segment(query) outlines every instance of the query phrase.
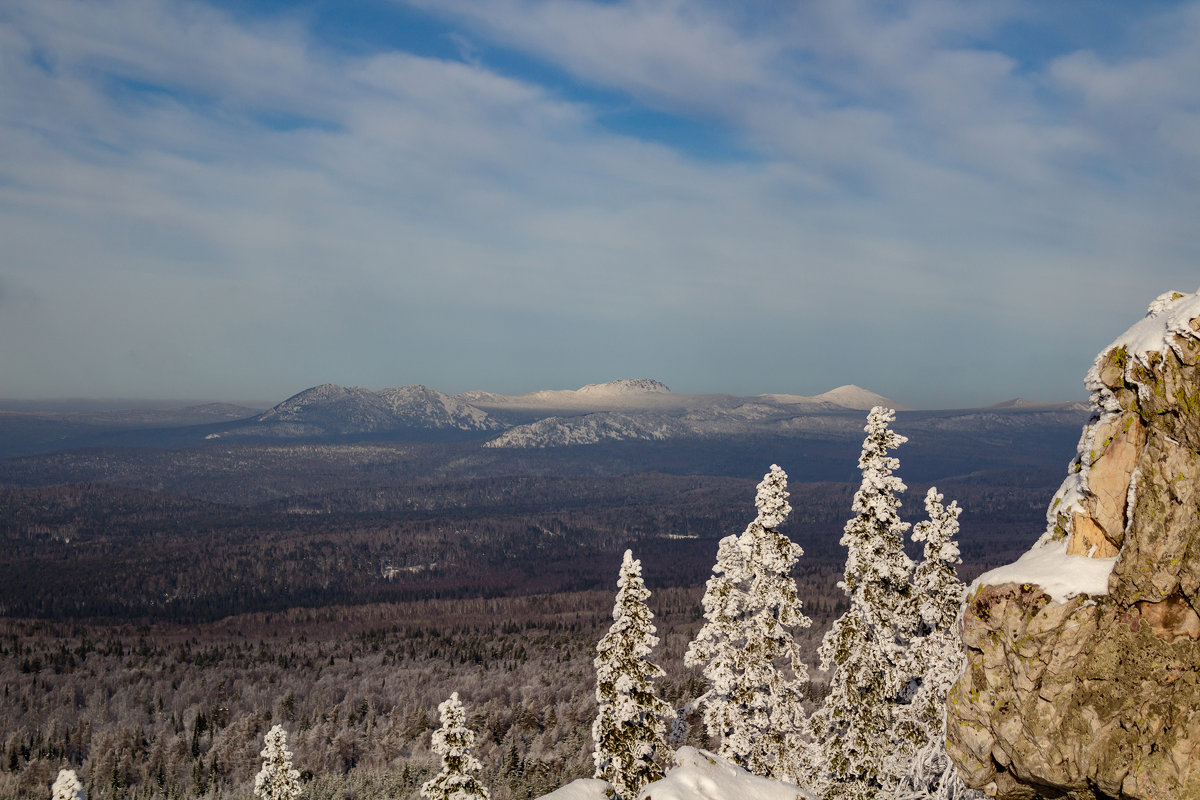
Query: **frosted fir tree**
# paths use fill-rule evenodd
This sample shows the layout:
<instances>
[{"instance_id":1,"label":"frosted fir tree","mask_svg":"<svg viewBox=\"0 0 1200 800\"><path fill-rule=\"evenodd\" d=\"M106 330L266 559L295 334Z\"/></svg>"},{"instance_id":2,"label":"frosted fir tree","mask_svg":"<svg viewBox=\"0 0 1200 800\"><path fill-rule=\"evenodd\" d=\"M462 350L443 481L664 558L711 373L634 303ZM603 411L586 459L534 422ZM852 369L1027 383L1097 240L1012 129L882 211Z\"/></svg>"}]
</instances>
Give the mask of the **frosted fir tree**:
<instances>
[{"instance_id":1,"label":"frosted fir tree","mask_svg":"<svg viewBox=\"0 0 1200 800\"><path fill-rule=\"evenodd\" d=\"M254 796L262 800L296 800L300 794L299 771L292 767L292 754L287 747L287 734L282 725L276 725L269 730L264 738L264 748L259 755L264 759L262 768L255 778Z\"/></svg>"},{"instance_id":2,"label":"frosted fir tree","mask_svg":"<svg viewBox=\"0 0 1200 800\"><path fill-rule=\"evenodd\" d=\"M431 747L442 758L442 768L438 775L421 786L420 794L428 800L468 800L472 798L489 798L489 792L474 775L483 767L471 752L474 742L474 733L466 726L464 709L456 691L449 699L439 705L440 728L432 734Z\"/></svg>"},{"instance_id":3,"label":"frosted fir tree","mask_svg":"<svg viewBox=\"0 0 1200 800\"><path fill-rule=\"evenodd\" d=\"M707 582L702 600L705 622L685 652L685 666L700 667L709 685L709 690L691 704L701 709L703 721L710 736L721 736L740 727L742 715L736 704L729 699L736 685L740 641L743 634L742 620L748 602L745 589L746 567L737 535L729 535L720 540L712 576ZM735 758L730 751L722 749L720 755Z\"/></svg>"},{"instance_id":4,"label":"frosted fir tree","mask_svg":"<svg viewBox=\"0 0 1200 800\"><path fill-rule=\"evenodd\" d=\"M612 626L599 643L594 663L597 675L596 694L598 712L593 726L595 777L609 782L617 799L633 800L644 785L663 777L662 764L670 758L666 737L666 720L674 716L674 709L655 694L654 681L663 676L663 670L652 661L652 649L659 642L646 601L650 595L641 576L641 563L626 549L621 565Z\"/></svg>"},{"instance_id":5,"label":"frosted fir tree","mask_svg":"<svg viewBox=\"0 0 1200 800\"><path fill-rule=\"evenodd\" d=\"M913 579L914 602L918 617L916 634L908 649L909 673L920 677L909 704L901 708L896 727L897 746L887 764L894 787L892 794L896 800L964 800L984 796L965 786L945 748L946 696L963 669L966 657L956 623L966 590L955 569L961 560L956 538L961 510L955 501L943 506L943 495L931 487L924 500L928 519L914 526L912 540L925 542L923 560L916 568Z\"/></svg>"},{"instance_id":6,"label":"frosted fir tree","mask_svg":"<svg viewBox=\"0 0 1200 800\"><path fill-rule=\"evenodd\" d=\"M791 511L786 490L787 473L774 464L757 488L757 516L739 537L726 537L719 545L718 558L703 599L706 621L685 655L686 665L701 667L710 689L697 701L709 735L721 737L719 753L757 774L793 782L807 774L809 754L803 736L805 720L802 702L809 675L791 629L810 626L811 620L804 614L791 571L804 551L778 530Z\"/></svg>"},{"instance_id":7,"label":"frosted fir tree","mask_svg":"<svg viewBox=\"0 0 1200 800\"><path fill-rule=\"evenodd\" d=\"M61 769L58 774L52 786L52 800L86 800L84 789L74 770L66 769Z\"/></svg>"},{"instance_id":8,"label":"frosted fir tree","mask_svg":"<svg viewBox=\"0 0 1200 800\"><path fill-rule=\"evenodd\" d=\"M928 519L914 526L912 540L924 543L923 559L914 572L912 583L919 625L918 635L923 636L933 632L953 630L965 595L965 586L957 574L957 567L962 561L956 538L959 531L958 519L962 511L954 500L948 506L942 503L944 496L931 486L925 497L925 507Z\"/></svg>"},{"instance_id":9,"label":"frosted fir tree","mask_svg":"<svg viewBox=\"0 0 1200 800\"><path fill-rule=\"evenodd\" d=\"M823 670L833 669L828 697L809 722L813 739L824 761L807 780L829 800L856 800L876 797L889 779L883 762L894 746L894 731L911 679L906 666L905 648L917 625L911 587L913 566L902 547L907 525L898 518L899 496L907 487L894 473L900 462L887 454L908 440L887 427L895 418L892 410L876 406L869 412L859 464L863 479L853 501L854 517L847 522L840 542L848 549L844 580L838 584L849 596L849 607L826 634L819 649Z\"/></svg>"}]
</instances>

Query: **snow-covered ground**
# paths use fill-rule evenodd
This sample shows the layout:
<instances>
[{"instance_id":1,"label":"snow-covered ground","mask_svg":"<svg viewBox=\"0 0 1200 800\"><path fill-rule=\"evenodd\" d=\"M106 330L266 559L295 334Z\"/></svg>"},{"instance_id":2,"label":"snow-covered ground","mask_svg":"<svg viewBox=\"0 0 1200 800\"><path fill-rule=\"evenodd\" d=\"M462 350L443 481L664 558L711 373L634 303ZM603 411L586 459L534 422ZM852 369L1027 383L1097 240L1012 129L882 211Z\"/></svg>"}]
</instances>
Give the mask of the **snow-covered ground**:
<instances>
[{"instance_id":1,"label":"snow-covered ground","mask_svg":"<svg viewBox=\"0 0 1200 800\"><path fill-rule=\"evenodd\" d=\"M663 779L645 786L639 796L639 800L809 800L810 795L797 786L753 775L715 754L691 747L681 747L676 754L673 767ZM545 796L539 800L607 800L608 785L603 781L592 779L579 779Z\"/></svg>"}]
</instances>

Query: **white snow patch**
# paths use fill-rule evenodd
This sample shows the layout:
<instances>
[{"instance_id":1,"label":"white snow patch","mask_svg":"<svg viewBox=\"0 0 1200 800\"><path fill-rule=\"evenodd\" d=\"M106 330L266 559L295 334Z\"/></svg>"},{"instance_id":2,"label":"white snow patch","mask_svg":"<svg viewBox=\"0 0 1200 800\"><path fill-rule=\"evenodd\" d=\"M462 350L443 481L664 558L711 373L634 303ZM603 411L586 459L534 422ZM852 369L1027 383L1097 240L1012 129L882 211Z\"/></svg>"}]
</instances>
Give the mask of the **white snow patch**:
<instances>
[{"instance_id":1,"label":"white snow patch","mask_svg":"<svg viewBox=\"0 0 1200 800\"><path fill-rule=\"evenodd\" d=\"M609 784L602 780L591 778L583 778L574 781L538 799L539 800L608 800Z\"/></svg>"},{"instance_id":2,"label":"white snow patch","mask_svg":"<svg viewBox=\"0 0 1200 800\"><path fill-rule=\"evenodd\" d=\"M1059 541L1036 545L1013 563L984 573L974 580L968 590L968 596L981 586L1013 583L1038 585L1056 602L1061 603L1077 595L1101 596L1108 594L1108 581L1118 557L1101 559L1067 554L1067 538Z\"/></svg>"},{"instance_id":3,"label":"white snow patch","mask_svg":"<svg viewBox=\"0 0 1200 800\"><path fill-rule=\"evenodd\" d=\"M810 800L811 795L794 785L753 775L732 763L712 753L692 747L681 747L675 755L675 765L663 779L645 786L638 796L639 800Z\"/></svg>"}]
</instances>

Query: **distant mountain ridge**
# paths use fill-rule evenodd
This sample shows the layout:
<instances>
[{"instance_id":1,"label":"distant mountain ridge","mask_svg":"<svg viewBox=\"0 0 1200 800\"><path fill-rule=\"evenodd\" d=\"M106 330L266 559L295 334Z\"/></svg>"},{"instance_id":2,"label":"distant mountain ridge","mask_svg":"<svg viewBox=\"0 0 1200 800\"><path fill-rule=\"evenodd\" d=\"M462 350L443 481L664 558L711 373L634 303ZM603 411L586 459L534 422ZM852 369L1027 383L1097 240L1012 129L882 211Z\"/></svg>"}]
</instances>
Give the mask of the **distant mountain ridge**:
<instances>
[{"instance_id":1,"label":"distant mountain ridge","mask_svg":"<svg viewBox=\"0 0 1200 800\"><path fill-rule=\"evenodd\" d=\"M949 411L913 411L865 388L847 384L817 395L769 394L750 396L675 393L662 381L642 377L588 384L576 389L541 390L514 396L482 391L450 395L419 384L377 390L326 383L301 391L263 412L236 406L212 405L183 410L89 415L89 426L81 426L79 416L0 414L0 455L67 447L130 442L179 446L202 441L476 440L489 449L536 449L590 445L606 442L657 442L746 437L777 437L849 441L861 438L864 412L874 405L892 406L906 415L905 426L945 432L986 432L1002 439L1012 431L1038 425L1078 424L1085 407L1078 403L1042 404L1015 399L984 408Z\"/></svg>"},{"instance_id":2,"label":"distant mountain ridge","mask_svg":"<svg viewBox=\"0 0 1200 800\"><path fill-rule=\"evenodd\" d=\"M813 396L770 394L752 396L679 394L657 379L640 378L589 384L573 390L543 390L512 396L477 390L452 396L418 384L375 391L326 383L300 392L258 416L208 435L209 440L246 438L297 439L424 435L482 438L484 448L535 449L592 445L604 442L656 442L723 437L770 436L852 439L861 435L863 412L878 404L907 411L890 399L855 385L847 385ZM1079 414L1077 404L1032 404L1014 400L981 409L945 413L908 411L921 419L909 421L927 429L1004 431Z\"/></svg>"},{"instance_id":3,"label":"distant mountain ridge","mask_svg":"<svg viewBox=\"0 0 1200 800\"><path fill-rule=\"evenodd\" d=\"M1050 403L1030 401L1020 397L1016 397L1008 400L993 404L985 407L991 409L1042 409L1065 408L1080 410L1086 410L1089 408L1088 404L1080 402L1058 403Z\"/></svg>"},{"instance_id":4,"label":"distant mountain ridge","mask_svg":"<svg viewBox=\"0 0 1200 800\"><path fill-rule=\"evenodd\" d=\"M897 405L885 397L850 384L813 397L793 395L764 395L753 397L678 394L661 381L647 378L613 380L565 390L543 390L512 396L478 390L452 396L418 384L374 391L325 383L299 392L257 416L208 435L208 439L358 437L419 432L451 434L500 434L488 447L547 447L592 444L602 441L654 441L687 437L770 432L773 427L789 430L813 427L795 424L797 414L832 414L866 410L874 405Z\"/></svg>"}]
</instances>

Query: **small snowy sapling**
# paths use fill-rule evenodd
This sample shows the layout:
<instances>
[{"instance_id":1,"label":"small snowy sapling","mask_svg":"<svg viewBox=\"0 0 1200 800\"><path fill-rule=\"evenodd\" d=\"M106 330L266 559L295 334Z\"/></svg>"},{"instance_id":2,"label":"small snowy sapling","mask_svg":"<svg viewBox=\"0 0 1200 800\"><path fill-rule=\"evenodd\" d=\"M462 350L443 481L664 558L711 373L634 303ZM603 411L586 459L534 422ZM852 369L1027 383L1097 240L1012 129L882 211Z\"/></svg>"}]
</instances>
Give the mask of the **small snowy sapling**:
<instances>
[{"instance_id":1,"label":"small snowy sapling","mask_svg":"<svg viewBox=\"0 0 1200 800\"><path fill-rule=\"evenodd\" d=\"M86 796L83 787L74 771L69 769L61 769L52 787L52 800L85 800Z\"/></svg>"},{"instance_id":2,"label":"small snowy sapling","mask_svg":"<svg viewBox=\"0 0 1200 800\"><path fill-rule=\"evenodd\" d=\"M475 798L488 799L489 792L474 775L483 767L471 752L474 742L474 733L466 726L464 709L456 691L449 699L439 705L441 727L432 734L431 743L432 750L442 757L442 768L438 775L422 785L420 793L427 800L469 800Z\"/></svg>"},{"instance_id":3,"label":"small snowy sapling","mask_svg":"<svg viewBox=\"0 0 1200 800\"><path fill-rule=\"evenodd\" d=\"M254 796L260 800L296 800L300 793L299 772L292 767L292 754L287 747L287 735L282 725L276 725L269 730L264 739L264 747L260 754L264 760L262 768L255 778Z\"/></svg>"}]
</instances>

